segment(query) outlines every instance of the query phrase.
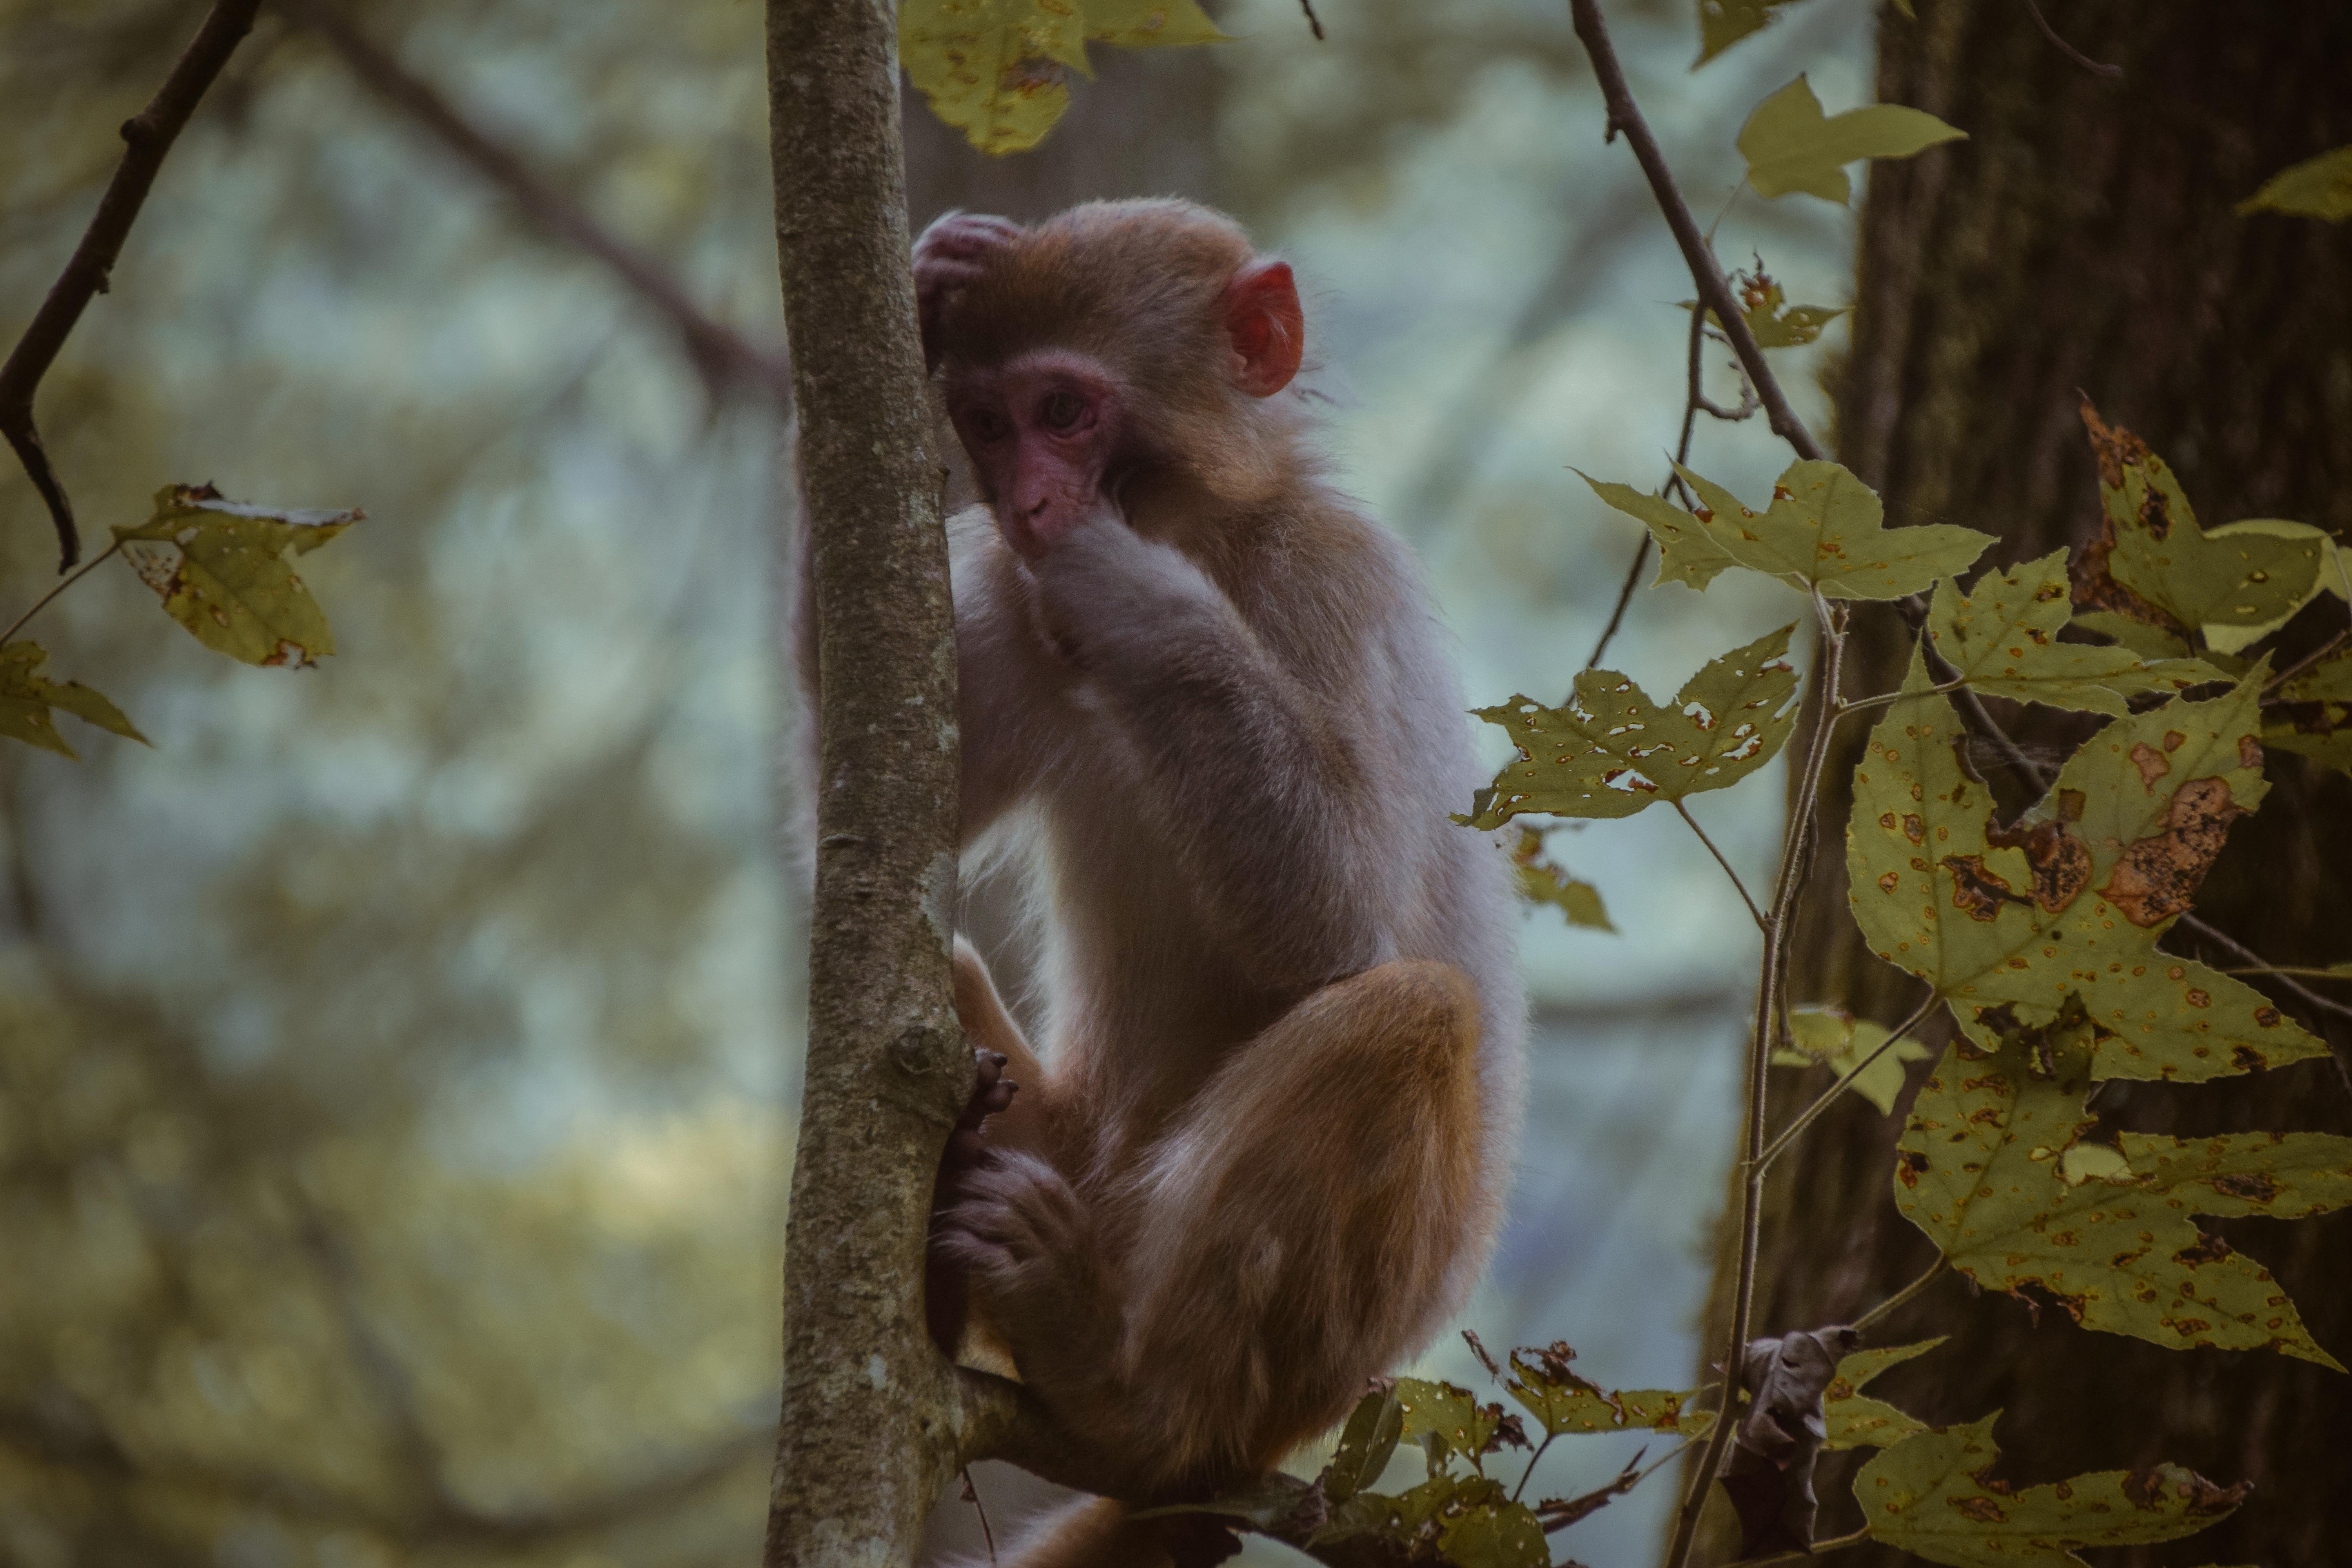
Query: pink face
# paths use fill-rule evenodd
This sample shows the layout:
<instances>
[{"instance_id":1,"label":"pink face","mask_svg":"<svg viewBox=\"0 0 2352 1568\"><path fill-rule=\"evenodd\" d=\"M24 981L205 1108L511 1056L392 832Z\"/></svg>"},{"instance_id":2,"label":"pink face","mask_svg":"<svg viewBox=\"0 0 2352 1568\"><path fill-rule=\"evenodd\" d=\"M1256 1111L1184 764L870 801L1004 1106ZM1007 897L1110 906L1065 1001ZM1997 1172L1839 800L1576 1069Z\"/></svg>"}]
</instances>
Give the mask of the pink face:
<instances>
[{"instance_id":1,"label":"pink face","mask_svg":"<svg viewBox=\"0 0 2352 1568\"><path fill-rule=\"evenodd\" d=\"M1049 350L1020 357L1001 367L970 372L950 388L949 411L1007 542L1024 558L1039 559L1100 503L1102 480L1121 434L1119 393L1090 359Z\"/></svg>"}]
</instances>

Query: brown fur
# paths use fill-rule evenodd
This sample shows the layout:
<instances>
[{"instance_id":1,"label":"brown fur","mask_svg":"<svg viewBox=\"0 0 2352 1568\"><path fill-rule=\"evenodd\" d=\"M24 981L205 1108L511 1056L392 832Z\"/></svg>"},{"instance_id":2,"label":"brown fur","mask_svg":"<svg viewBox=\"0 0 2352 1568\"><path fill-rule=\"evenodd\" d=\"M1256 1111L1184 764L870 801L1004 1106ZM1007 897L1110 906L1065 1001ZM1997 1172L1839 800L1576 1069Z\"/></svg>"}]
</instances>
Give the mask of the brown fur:
<instances>
[{"instance_id":1,"label":"brown fur","mask_svg":"<svg viewBox=\"0 0 2352 1568\"><path fill-rule=\"evenodd\" d=\"M1454 678L1410 552L1322 484L1298 394L1247 395L1220 301L1254 251L1230 220L1181 202L1082 206L1027 231L983 219L917 248L927 339L945 397L1041 354L1079 365L1106 418L1099 506L1024 559L983 507L952 521L967 838L1026 851L1046 905L1045 1051L1033 1053L969 947L956 963L958 1010L976 1047L1003 1053L1021 1091L942 1226L942 1252L968 1270L975 1309L1011 1347L1024 1383L1140 1497L1199 1494L1261 1471L1343 1415L1368 1378L1412 1351L1465 1297L1492 1237L1516 1126L1523 1025L1504 864L1492 843L1446 822L1478 782ZM1152 1530L1094 1503L1066 1513L1016 1559L1033 1568L1167 1561Z\"/></svg>"}]
</instances>

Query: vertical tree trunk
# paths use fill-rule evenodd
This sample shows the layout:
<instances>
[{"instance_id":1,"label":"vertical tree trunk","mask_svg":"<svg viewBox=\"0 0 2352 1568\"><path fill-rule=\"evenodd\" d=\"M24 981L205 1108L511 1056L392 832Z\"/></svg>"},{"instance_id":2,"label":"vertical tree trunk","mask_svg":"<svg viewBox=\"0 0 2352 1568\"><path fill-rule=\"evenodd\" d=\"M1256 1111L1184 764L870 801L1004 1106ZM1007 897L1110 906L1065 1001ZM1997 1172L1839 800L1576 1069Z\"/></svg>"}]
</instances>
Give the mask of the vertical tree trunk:
<instances>
[{"instance_id":1,"label":"vertical tree trunk","mask_svg":"<svg viewBox=\"0 0 2352 1568\"><path fill-rule=\"evenodd\" d=\"M1833 377L1839 455L1885 498L1891 523L1954 521L2001 535L1988 562L2012 563L2085 540L2098 515L2095 472L2077 413L2077 388L2172 462L2205 523L2265 516L2352 527L2352 227L2233 211L2270 173L2352 139L2352 6L2150 7L2110 0L2044 5L2051 22L2088 58L2121 65L2119 79L2089 73L2042 35L2024 0L1942 0L1882 21L1878 94L1960 125L1973 139L1910 163L1874 165L1863 225L1854 348ZM1887 1324L1884 1343L1951 1332L1945 1348L1889 1375L1872 1390L1938 1422L2004 1409L2002 1475L2031 1481L2166 1458L2257 1489L2240 1514L2194 1540L2104 1557L2110 1563L2330 1562L2352 1535L2352 1491L2340 1485L2352 1378L2270 1353L2179 1352L2077 1328L2060 1311L1985 1296L1948 1279ZM1902 1125L1850 1096L1776 1172L1769 1189L1759 1332L1850 1320L1912 1279L1935 1255L1890 1201L1893 1140ZM2274 754L2261 813L2239 824L2197 911L2277 963L2318 964L2352 956L2352 780ZM2336 1047L2339 1058L2200 1088L2116 1083L2097 1103L2106 1124L2184 1134L2257 1128L2352 1131L2344 1070L2352 1028L2274 990L2287 1009ZM1870 957L1847 914L1842 850L1849 778L1867 726L1849 721L1828 773L1806 923L1795 943L1792 998L1843 1002L1890 1024L1908 1009L1919 983ZM2297 1222L2234 1221L2215 1227L2277 1274L2324 1347L2352 1360L2352 1213ZM1849 686L1882 689L1898 681L1906 643L1891 613L1868 616ZM2012 731L2054 761L2095 721L1995 704ZM1824 1535L1860 1522L1843 1479L1823 1477ZM2323 598L2291 630L2306 647L2342 624L2343 605ZM1821 1090L1820 1075L1780 1075L1778 1120ZM2007 811L2025 801L2016 778L1994 776ZM2194 952L2195 938L2176 931L2166 945ZM1870 1548L1854 1561L1906 1560Z\"/></svg>"},{"instance_id":2,"label":"vertical tree trunk","mask_svg":"<svg viewBox=\"0 0 2352 1568\"><path fill-rule=\"evenodd\" d=\"M783 1398L765 1558L771 1568L877 1568L910 1562L926 1511L956 1464L954 1375L926 1338L921 1296L925 1231L934 1166L973 1078L950 1001L949 962L957 877L958 746L955 651L940 507L941 472L930 433L908 260L893 10L887 0L769 0L767 31L778 243L814 547L822 733L806 1077L785 1244Z\"/></svg>"}]
</instances>

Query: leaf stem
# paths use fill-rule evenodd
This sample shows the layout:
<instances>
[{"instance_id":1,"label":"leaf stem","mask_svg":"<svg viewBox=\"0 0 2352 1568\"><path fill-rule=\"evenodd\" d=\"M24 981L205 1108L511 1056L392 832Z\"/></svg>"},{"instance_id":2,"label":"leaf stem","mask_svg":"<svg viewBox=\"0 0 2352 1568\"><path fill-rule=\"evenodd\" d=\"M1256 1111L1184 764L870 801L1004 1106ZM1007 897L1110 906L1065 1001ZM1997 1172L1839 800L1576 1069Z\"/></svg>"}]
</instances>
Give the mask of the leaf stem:
<instances>
[{"instance_id":1,"label":"leaf stem","mask_svg":"<svg viewBox=\"0 0 2352 1568\"><path fill-rule=\"evenodd\" d=\"M18 632L44 607L119 550L121 541L115 540L79 568L59 581L4 631L0 633L0 646L14 639Z\"/></svg>"},{"instance_id":2,"label":"leaf stem","mask_svg":"<svg viewBox=\"0 0 2352 1568\"><path fill-rule=\"evenodd\" d=\"M1780 1154L1821 1115L1873 1063L1904 1039L1911 1030L1918 1026L1937 1001L1937 994L1932 988L1910 1016L1894 1028L1887 1037L1801 1112L1761 1153L1760 1165L1768 1168Z\"/></svg>"},{"instance_id":3,"label":"leaf stem","mask_svg":"<svg viewBox=\"0 0 2352 1568\"><path fill-rule=\"evenodd\" d=\"M1777 1565L1805 1562L1827 1552L1864 1543L1872 1538L1868 1527L1847 1535L1813 1542L1807 1549L1784 1552L1766 1557L1746 1560L1739 1563L1738 1568L1773 1568Z\"/></svg>"},{"instance_id":4,"label":"leaf stem","mask_svg":"<svg viewBox=\"0 0 2352 1568\"><path fill-rule=\"evenodd\" d=\"M1742 880L1723 853L1691 815L1683 800L1676 800L1672 803L1677 813L1713 856L1738 893L1759 931L1768 929L1765 917L1750 896Z\"/></svg>"},{"instance_id":5,"label":"leaf stem","mask_svg":"<svg viewBox=\"0 0 2352 1568\"><path fill-rule=\"evenodd\" d=\"M1907 698L1947 694L1960 689L1966 683L1966 677L1938 684L1921 691L1898 690L1863 699L1841 702L1834 716L1841 719L1852 713L1889 705Z\"/></svg>"},{"instance_id":6,"label":"leaf stem","mask_svg":"<svg viewBox=\"0 0 2352 1568\"><path fill-rule=\"evenodd\" d=\"M2342 967L2328 968L2302 966L2261 966L2227 969L2221 972L2232 976L2253 976L2269 975L2303 976L2352 982L2352 970Z\"/></svg>"},{"instance_id":7,"label":"leaf stem","mask_svg":"<svg viewBox=\"0 0 2352 1568\"><path fill-rule=\"evenodd\" d=\"M1947 1267L1947 1258L1940 1255L1929 1268L1907 1285L1859 1319L1852 1326L1856 1331L1864 1331L1894 1312L1915 1298L1937 1279Z\"/></svg>"},{"instance_id":8,"label":"leaf stem","mask_svg":"<svg viewBox=\"0 0 2352 1568\"><path fill-rule=\"evenodd\" d=\"M1547 1432L1543 1441L1536 1447L1519 1481L1511 1495L1514 1502L1521 1496L1532 1476L1537 1465L1556 1438L1557 1434Z\"/></svg>"}]
</instances>

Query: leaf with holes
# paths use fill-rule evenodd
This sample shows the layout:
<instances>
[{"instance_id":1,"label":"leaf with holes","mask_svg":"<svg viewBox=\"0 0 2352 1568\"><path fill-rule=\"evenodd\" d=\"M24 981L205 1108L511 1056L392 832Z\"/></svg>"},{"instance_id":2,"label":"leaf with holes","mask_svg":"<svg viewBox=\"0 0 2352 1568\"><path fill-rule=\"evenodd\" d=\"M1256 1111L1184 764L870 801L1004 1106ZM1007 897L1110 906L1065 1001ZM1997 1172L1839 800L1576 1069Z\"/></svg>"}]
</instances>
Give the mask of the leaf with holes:
<instances>
[{"instance_id":1,"label":"leaf with holes","mask_svg":"<svg viewBox=\"0 0 2352 1568\"><path fill-rule=\"evenodd\" d=\"M1511 1352L1506 1389L1542 1426L1549 1436L1649 1429L1688 1436L1702 1435L1712 1425L1713 1412L1691 1410L1696 1392L1656 1390L1607 1391L1573 1372L1570 1364L1574 1353L1564 1342L1545 1349L1523 1348Z\"/></svg>"},{"instance_id":2,"label":"leaf with holes","mask_svg":"<svg viewBox=\"0 0 2352 1568\"><path fill-rule=\"evenodd\" d=\"M1402 1413L1393 1386L1367 1394L1359 1402L1343 1428L1334 1454L1321 1479L1326 1497L1334 1504L1344 1502L1378 1479L1402 1436Z\"/></svg>"},{"instance_id":3,"label":"leaf with holes","mask_svg":"<svg viewBox=\"0 0 2352 1568\"><path fill-rule=\"evenodd\" d=\"M1863 159L1907 158L1937 144L1964 138L1968 134L1919 110L1881 103L1827 117L1803 75L1758 105L1738 135L1737 146L1748 162L1748 184L1769 199L1799 191L1843 205L1850 201L1851 184L1843 166Z\"/></svg>"},{"instance_id":4,"label":"leaf with holes","mask_svg":"<svg viewBox=\"0 0 2352 1568\"><path fill-rule=\"evenodd\" d=\"M1622 483L1600 481L1574 469L1608 505L1643 522L1660 549L1660 565L1656 584L1677 581L1703 591L1721 571L1742 563L1716 542L1702 521L1662 496L1642 492Z\"/></svg>"},{"instance_id":5,"label":"leaf with holes","mask_svg":"<svg viewBox=\"0 0 2352 1568\"><path fill-rule=\"evenodd\" d=\"M1798 698L1797 674L1783 659L1793 624L1711 662L1686 682L1670 708L1659 705L1630 679L1610 670L1580 672L1569 705L1549 710L1521 695L1502 706L1474 710L1478 717L1505 728L1519 749L1517 760L1505 765L1469 816L1454 820L1488 830L1520 814L1543 813L1590 819L1631 816L1656 801L1678 802L1696 793L1727 787L1766 764L1787 739Z\"/></svg>"},{"instance_id":6,"label":"leaf with holes","mask_svg":"<svg viewBox=\"0 0 2352 1568\"><path fill-rule=\"evenodd\" d=\"M37 673L48 657L47 651L31 641L21 640L0 646L0 735L74 759L78 756L57 730L51 713L60 710L117 735L144 743L149 743L115 704L94 689L75 681L55 682Z\"/></svg>"},{"instance_id":7,"label":"leaf with holes","mask_svg":"<svg viewBox=\"0 0 2352 1568\"><path fill-rule=\"evenodd\" d=\"M1838 1361L1835 1376L1824 1394L1825 1447L1833 1450L1867 1447L1886 1447L1927 1428L1926 1424L1889 1405L1858 1392L1884 1372L1931 1351L1945 1342L1946 1335L1907 1345L1853 1351Z\"/></svg>"},{"instance_id":8,"label":"leaf with holes","mask_svg":"<svg viewBox=\"0 0 2352 1568\"><path fill-rule=\"evenodd\" d=\"M1575 878L1543 857L1543 833L1522 825L1513 858L1521 896L1531 903L1549 904L1559 909L1570 925L1616 933L1596 887Z\"/></svg>"},{"instance_id":9,"label":"leaf with holes","mask_svg":"<svg viewBox=\"0 0 2352 1568\"><path fill-rule=\"evenodd\" d=\"M1826 325L1850 311L1852 307L1786 306L1783 287L1766 275L1751 278L1743 271L1731 280L1740 292L1744 308L1741 313L1759 348L1768 349L1805 345L1816 341ZM1722 323L1716 311L1708 310L1707 324L1720 331ZM1694 301L1682 301L1685 310L1696 309Z\"/></svg>"},{"instance_id":10,"label":"leaf with holes","mask_svg":"<svg viewBox=\"0 0 2352 1568\"><path fill-rule=\"evenodd\" d=\"M1136 47L1207 43L1224 37L1193 0L905 0L898 10L900 59L936 115L982 152L1002 155L1032 148L1048 133L1068 106L1067 73L1092 76L1086 46L1090 41Z\"/></svg>"},{"instance_id":11,"label":"leaf with holes","mask_svg":"<svg viewBox=\"0 0 2352 1568\"><path fill-rule=\"evenodd\" d=\"M1804 1068L1826 1066L1836 1078L1843 1078L1885 1043L1890 1032L1886 1026L1868 1020L1857 1020L1841 1009L1827 1007L1792 1008L1789 1019L1792 1046L1773 1050L1771 1065ZM1906 1037L1876 1057L1847 1087L1886 1114L1891 1112L1906 1081L1905 1064L1927 1058L1927 1048Z\"/></svg>"},{"instance_id":12,"label":"leaf with holes","mask_svg":"<svg viewBox=\"0 0 2352 1568\"><path fill-rule=\"evenodd\" d=\"M1986 1289L2018 1293L2030 1285L2087 1328L2133 1336L2171 1348L2270 1349L2343 1371L2311 1337L2291 1301L2265 1270L2193 1223L2190 1215L2299 1217L2352 1205L2352 1139L2319 1133L2239 1133L2193 1141L2126 1132L2112 1145L2084 1142L2096 1122L2084 1110L2096 1031L2078 1004L2045 1028L2016 1030L1981 1058L1950 1047L1916 1100L1899 1145L1894 1189L1898 1208L1934 1240L1953 1266Z\"/></svg>"},{"instance_id":13,"label":"leaf with holes","mask_svg":"<svg viewBox=\"0 0 2352 1568\"><path fill-rule=\"evenodd\" d=\"M326 617L287 559L320 548L365 517L362 510L289 510L227 501L211 486L173 485L156 492L154 515L145 524L111 530L134 572L160 596L167 612L206 647L252 665L303 668L335 651Z\"/></svg>"},{"instance_id":14,"label":"leaf with holes","mask_svg":"<svg viewBox=\"0 0 2352 1568\"><path fill-rule=\"evenodd\" d=\"M2266 181L2257 192L2237 206L2242 215L2265 210L2337 222L2352 215L2352 145L2325 153L2284 169Z\"/></svg>"},{"instance_id":15,"label":"leaf with holes","mask_svg":"<svg viewBox=\"0 0 2352 1568\"><path fill-rule=\"evenodd\" d=\"M2110 723L2067 760L2047 796L2013 823L2000 823L1990 793L1967 772L1955 747L1965 733L1948 701L1931 693L1923 660L1916 649L1903 700L1885 710L1855 771L1847 837L1848 898L1871 950L1933 984L1966 1032L1985 1042L2020 1023L2047 1024L2069 994L2079 994L2100 1030L2095 1076L2199 1080L2317 1057L2326 1048L2251 986L2155 946L2182 911L2222 845L2230 823L2262 801L2258 671L2227 695L2206 701L2181 700Z\"/></svg>"},{"instance_id":16,"label":"leaf with holes","mask_svg":"<svg viewBox=\"0 0 2352 1568\"><path fill-rule=\"evenodd\" d=\"M2162 1463L2144 1470L2095 1472L2020 1490L1988 1476L2000 1452L1990 1435L1999 1413L1973 1423L1924 1432L1878 1454L1857 1475L1853 1489L1873 1538L1950 1568L2083 1568L2073 1549L2165 1542L2193 1534L2233 1512L2250 1489L2245 1482L2225 1489L2180 1467Z\"/></svg>"},{"instance_id":17,"label":"leaf with holes","mask_svg":"<svg viewBox=\"0 0 2352 1568\"><path fill-rule=\"evenodd\" d=\"M1767 511L1756 512L1721 487L1677 466L1703 506L1691 515L1704 524L1709 540L1735 563L1834 599L1896 599L1925 589L1937 580L1965 570L1992 541L1990 535L1945 523L1886 530L1880 499L1843 467L1824 461L1801 460L1782 472Z\"/></svg>"},{"instance_id":18,"label":"leaf with holes","mask_svg":"<svg viewBox=\"0 0 2352 1568\"><path fill-rule=\"evenodd\" d=\"M2227 677L2197 658L2171 658L2146 664L2128 648L2060 643L2056 638L2071 616L2066 550L2063 549L2005 573L1987 572L1965 595L1948 577L1936 588L1927 624L1937 647L1969 687L1984 694L2119 716L2128 711L2126 698L2150 692L2172 693Z\"/></svg>"}]
</instances>

